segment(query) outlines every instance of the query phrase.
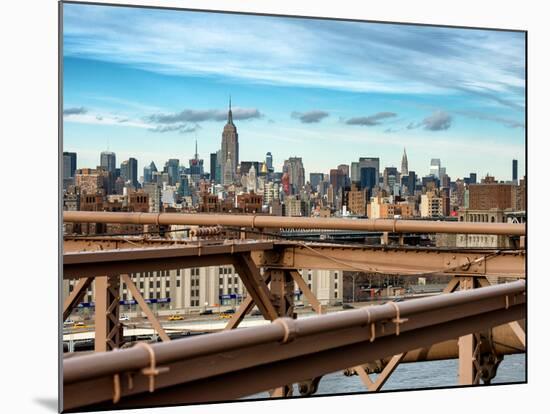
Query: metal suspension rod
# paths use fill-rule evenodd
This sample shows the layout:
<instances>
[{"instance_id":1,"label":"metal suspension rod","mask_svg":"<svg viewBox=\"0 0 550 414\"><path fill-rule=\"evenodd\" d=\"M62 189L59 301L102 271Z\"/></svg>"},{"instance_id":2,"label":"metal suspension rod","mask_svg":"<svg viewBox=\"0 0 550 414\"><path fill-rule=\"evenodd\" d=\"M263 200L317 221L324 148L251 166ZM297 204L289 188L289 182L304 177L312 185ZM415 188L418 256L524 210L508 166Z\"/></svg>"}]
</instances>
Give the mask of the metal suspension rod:
<instances>
[{"instance_id":1,"label":"metal suspension rod","mask_svg":"<svg viewBox=\"0 0 550 414\"><path fill-rule=\"evenodd\" d=\"M315 229L338 229L382 232L439 233L474 234L512 235L525 236L526 224L462 222L437 222L417 220L385 219L352 219L330 218L286 217L255 215L209 214L159 213L92 212L82 211L64 211L63 216L64 222L85 223L109 223L171 225L232 226L254 228L292 228Z\"/></svg>"}]
</instances>

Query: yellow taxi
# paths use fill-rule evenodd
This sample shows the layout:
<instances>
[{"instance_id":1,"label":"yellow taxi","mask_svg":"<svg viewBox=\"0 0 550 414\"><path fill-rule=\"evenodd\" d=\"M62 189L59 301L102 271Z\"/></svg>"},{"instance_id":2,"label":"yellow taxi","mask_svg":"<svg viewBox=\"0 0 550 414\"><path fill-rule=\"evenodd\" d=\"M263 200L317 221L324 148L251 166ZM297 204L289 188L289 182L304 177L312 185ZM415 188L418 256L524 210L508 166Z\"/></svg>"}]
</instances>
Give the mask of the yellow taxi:
<instances>
[{"instance_id":1,"label":"yellow taxi","mask_svg":"<svg viewBox=\"0 0 550 414\"><path fill-rule=\"evenodd\" d=\"M172 314L174 315L170 315L168 318L169 321L177 321L182 320L185 318L182 315L178 314Z\"/></svg>"}]
</instances>

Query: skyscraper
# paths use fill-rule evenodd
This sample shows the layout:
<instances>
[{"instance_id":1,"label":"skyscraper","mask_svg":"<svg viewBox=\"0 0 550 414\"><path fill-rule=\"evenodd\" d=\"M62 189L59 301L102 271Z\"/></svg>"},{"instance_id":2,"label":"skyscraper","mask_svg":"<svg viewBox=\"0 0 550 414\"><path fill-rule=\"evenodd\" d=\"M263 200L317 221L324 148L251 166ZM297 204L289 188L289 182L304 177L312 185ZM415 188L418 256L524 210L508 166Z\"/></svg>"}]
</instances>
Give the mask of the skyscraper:
<instances>
[{"instance_id":1,"label":"skyscraper","mask_svg":"<svg viewBox=\"0 0 550 414\"><path fill-rule=\"evenodd\" d=\"M360 169L360 175L361 189L366 189L368 194L367 193L367 198L371 198L370 197L372 193L372 189L377 185L376 174L376 169L373 167L365 167Z\"/></svg>"},{"instance_id":2,"label":"skyscraper","mask_svg":"<svg viewBox=\"0 0 550 414\"><path fill-rule=\"evenodd\" d=\"M394 184L399 183L398 172L396 167L387 167L384 169L383 178L383 185L391 190L393 190Z\"/></svg>"},{"instance_id":3,"label":"skyscraper","mask_svg":"<svg viewBox=\"0 0 550 414\"><path fill-rule=\"evenodd\" d=\"M352 162L351 165L350 174L350 178L352 183L356 183L360 182L360 173L359 162Z\"/></svg>"},{"instance_id":4,"label":"skyscraper","mask_svg":"<svg viewBox=\"0 0 550 414\"><path fill-rule=\"evenodd\" d=\"M77 154L74 152L63 152L63 178L65 179L70 178L74 178L76 169L77 159Z\"/></svg>"},{"instance_id":5,"label":"skyscraper","mask_svg":"<svg viewBox=\"0 0 550 414\"><path fill-rule=\"evenodd\" d=\"M429 174L439 179L440 179L440 171L441 163L440 159L431 159L430 166L430 170Z\"/></svg>"},{"instance_id":6,"label":"skyscraper","mask_svg":"<svg viewBox=\"0 0 550 414\"><path fill-rule=\"evenodd\" d=\"M289 178L289 183L291 190L291 194L298 194L302 188L305 184L305 171L301 157L290 157L289 159L284 161L283 169L283 173L287 173Z\"/></svg>"},{"instance_id":7,"label":"skyscraper","mask_svg":"<svg viewBox=\"0 0 550 414\"><path fill-rule=\"evenodd\" d=\"M168 173L168 177L169 185L176 185L176 184L179 180L179 159L169 159L166 163L166 172Z\"/></svg>"},{"instance_id":8,"label":"skyscraper","mask_svg":"<svg viewBox=\"0 0 550 414\"><path fill-rule=\"evenodd\" d=\"M267 152L265 162L267 166L268 172L272 172L274 171L273 166L273 158L271 152Z\"/></svg>"},{"instance_id":9,"label":"skyscraper","mask_svg":"<svg viewBox=\"0 0 550 414\"><path fill-rule=\"evenodd\" d=\"M144 183L148 183L152 182L153 173L159 172L158 171L156 167L156 166L153 161L152 161L149 166L145 166L144 169L143 177L144 179Z\"/></svg>"},{"instance_id":10,"label":"skyscraper","mask_svg":"<svg viewBox=\"0 0 550 414\"><path fill-rule=\"evenodd\" d=\"M408 192L410 195L414 195L416 184L416 176L415 171L409 171L409 173L407 183Z\"/></svg>"},{"instance_id":11,"label":"skyscraper","mask_svg":"<svg viewBox=\"0 0 550 414\"><path fill-rule=\"evenodd\" d=\"M314 191L318 191L317 189L319 185L323 180L324 176L323 173L310 173L310 183Z\"/></svg>"},{"instance_id":12,"label":"skyscraper","mask_svg":"<svg viewBox=\"0 0 550 414\"><path fill-rule=\"evenodd\" d=\"M329 172L329 177L330 183L332 186L335 194L339 194L340 193L340 189L346 186L346 177L345 170L343 169L338 168L336 169L331 169Z\"/></svg>"},{"instance_id":13,"label":"skyscraper","mask_svg":"<svg viewBox=\"0 0 550 414\"><path fill-rule=\"evenodd\" d=\"M226 173L227 169L224 167L229 158L231 161L231 172L233 176L236 174L236 169L239 164L239 150L237 129L233 122L233 117L231 107L231 98L229 102L228 119L223 131L222 136L221 150L222 170L224 173L224 185L225 183Z\"/></svg>"},{"instance_id":14,"label":"skyscraper","mask_svg":"<svg viewBox=\"0 0 550 414\"><path fill-rule=\"evenodd\" d=\"M359 182L361 179L361 172L360 172L362 168L370 167L375 168L375 182L374 186L378 185L379 181L380 173L380 159L377 157L360 157L359 160L359 164L358 168L359 174Z\"/></svg>"},{"instance_id":15,"label":"skyscraper","mask_svg":"<svg viewBox=\"0 0 550 414\"><path fill-rule=\"evenodd\" d=\"M219 177L217 177L217 163L218 165L217 157L217 153L211 153L210 156L210 178L213 183L218 183Z\"/></svg>"},{"instance_id":16,"label":"skyscraper","mask_svg":"<svg viewBox=\"0 0 550 414\"><path fill-rule=\"evenodd\" d=\"M229 185L233 183L234 179L234 171L232 163L231 153L229 152L226 160L223 167L224 168L223 177L223 185Z\"/></svg>"},{"instance_id":17,"label":"skyscraper","mask_svg":"<svg viewBox=\"0 0 550 414\"><path fill-rule=\"evenodd\" d=\"M139 184L138 185L137 172L137 160L134 158L130 158L127 160L122 162L120 168L121 172L121 176L126 184L128 182L135 188L137 189Z\"/></svg>"},{"instance_id":18,"label":"skyscraper","mask_svg":"<svg viewBox=\"0 0 550 414\"><path fill-rule=\"evenodd\" d=\"M195 154L193 159L189 160L189 172L192 180L196 183L201 179L204 174L204 160L200 159L199 160L198 147L197 139L195 142Z\"/></svg>"},{"instance_id":19,"label":"skyscraper","mask_svg":"<svg viewBox=\"0 0 550 414\"><path fill-rule=\"evenodd\" d=\"M408 176L408 161L405 147L404 149L401 165L401 177Z\"/></svg>"},{"instance_id":20,"label":"skyscraper","mask_svg":"<svg viewBox=\"0 0 550 414\"><path fill-rule=\"evenodd\" d=\"M107 151L103 151L100 155L100 166L106 168L107 171L112 173L114 177L116 171L116 154L113 152Z\"/></svg>"},{"instance_id":21,"label":"skyscraper","mask_svg":"<svg viewBox=\"0 0 550 414\"><path fill-rule=\"evenodd\" d=\"M517 184L518 182L518 161L515 159L513 159L512 164L512 180L514 184Z\"/></svg>"}]
</instances>

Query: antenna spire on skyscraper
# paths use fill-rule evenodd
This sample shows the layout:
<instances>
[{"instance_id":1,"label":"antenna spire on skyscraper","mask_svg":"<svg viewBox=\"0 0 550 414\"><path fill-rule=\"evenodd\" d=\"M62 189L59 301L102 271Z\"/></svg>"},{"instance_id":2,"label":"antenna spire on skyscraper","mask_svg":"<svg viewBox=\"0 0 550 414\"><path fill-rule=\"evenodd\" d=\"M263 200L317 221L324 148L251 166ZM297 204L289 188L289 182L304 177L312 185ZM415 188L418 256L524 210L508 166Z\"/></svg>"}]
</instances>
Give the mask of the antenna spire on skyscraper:
<instances>
[{"instance_id":1,"label":"antenna spire on skyscraper","mask_svg":"<svg viewBox=\"0 0 550 414\"><path fill-rule=\"evenodd\" d=\"M228 120L228 124L233 124L232 112L231 105L231 95L229 95L229 103Z\"/></svg>"},{"instance_id":2,"label":"antenna spire on skyscraper","mask_svg":"<svg viewBox=\"0 0 550 414\"><path fill-rule=\"evenodd\" d=\"M200 158L198 156L198 141L196 136L195 141L195 159L196 159Z\"/></svg>"}]
</instances>

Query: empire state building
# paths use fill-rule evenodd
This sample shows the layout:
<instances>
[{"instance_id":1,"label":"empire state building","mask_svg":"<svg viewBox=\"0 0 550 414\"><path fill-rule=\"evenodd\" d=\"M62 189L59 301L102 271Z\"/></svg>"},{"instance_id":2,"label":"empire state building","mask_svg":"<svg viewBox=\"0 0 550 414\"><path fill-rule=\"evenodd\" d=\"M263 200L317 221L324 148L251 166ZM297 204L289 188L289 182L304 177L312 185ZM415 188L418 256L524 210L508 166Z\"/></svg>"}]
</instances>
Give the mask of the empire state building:
<instances>
[{"instance_id":1,"label":"empire state building","mask_svg":"<svg viewBox=\"0 0 550 414\"><path fill-rule=\"evenodd\" d=\"M229 103L228 119L226 124L224 127L222 135L221 152L221 158L219 162L221 166L221 171L226 171L226 164L230 164L231 171L234 178L239 162L239 149L237 129L233 122L233 119L231 107L231 100L230 98Z\"/></svg>"}]
</instances>

